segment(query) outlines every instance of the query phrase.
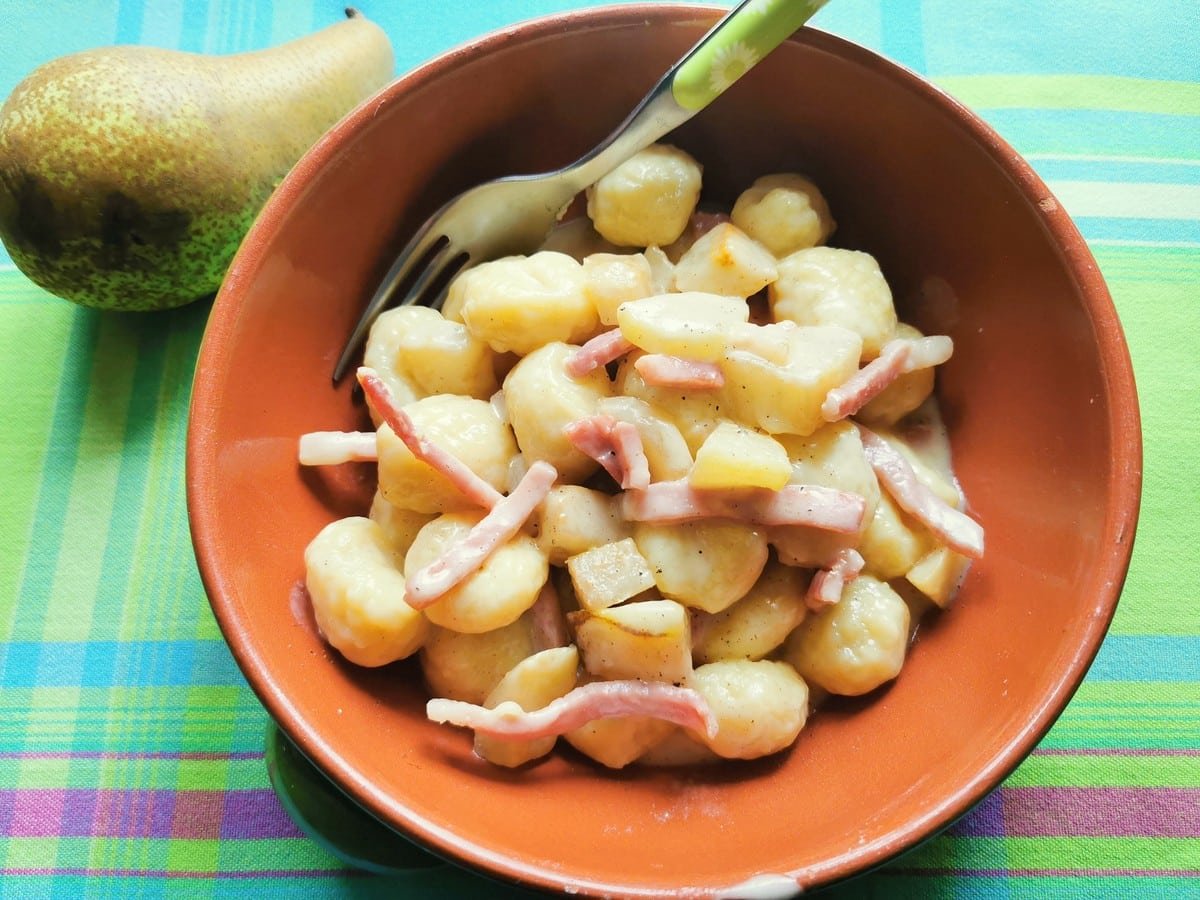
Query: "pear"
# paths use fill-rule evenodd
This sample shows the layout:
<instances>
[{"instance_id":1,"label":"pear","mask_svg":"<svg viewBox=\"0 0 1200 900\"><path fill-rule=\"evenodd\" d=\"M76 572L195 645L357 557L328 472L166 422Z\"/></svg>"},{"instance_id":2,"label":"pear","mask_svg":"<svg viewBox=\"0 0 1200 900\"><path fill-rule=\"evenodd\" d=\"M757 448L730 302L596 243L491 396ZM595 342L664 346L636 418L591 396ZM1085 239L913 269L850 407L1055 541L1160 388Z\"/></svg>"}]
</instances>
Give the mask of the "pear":
<instances>
[{"instance_id":1,"label":"pear","mask_svg":"<svg viewBox=\"0 0 1200 900\"><path fill-rule=\"evenodd\" d=\"M384 30L348 8L347 19L310 35L272 48L223 57L138 46L104 47L65 56L37 68L18 85L0 110L0 236L19 269L47 291L77 303L103 309L154 310L180 306L214 292L251 223L277 184L308 148L340 118L393 78L393 50Z\"/></svg>"}]
</instances>

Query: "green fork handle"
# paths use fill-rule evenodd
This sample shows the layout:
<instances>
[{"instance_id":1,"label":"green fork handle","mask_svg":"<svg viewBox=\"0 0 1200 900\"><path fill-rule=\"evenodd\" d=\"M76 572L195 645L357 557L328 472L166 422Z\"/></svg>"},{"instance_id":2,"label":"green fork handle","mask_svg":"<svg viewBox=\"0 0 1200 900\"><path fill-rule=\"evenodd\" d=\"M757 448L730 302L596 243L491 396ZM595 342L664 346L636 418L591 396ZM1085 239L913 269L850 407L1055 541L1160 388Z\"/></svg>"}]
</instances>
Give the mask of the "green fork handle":
<instances>
[{"instance_id":1,"label":"green fork handle","mask_svg":"<svg viewBox=\"0 0 1200 900\"><path fill-rule=\"evenodd\" d=\"M582 190L633 155L693 117L808 20L828 0L742 0L700 39L663 77L622 124L590 153L558 173L574 190Z\"/></svg>"},{"instance_id":2,"label":"green fork handle","mask_svg":"<svg viewBox=\"0 0 1200 900\"><path fill-rule=\"evenodd\" d=\"M675 100L682 108L695 112L705 107L813 16L828 0L744 0L716 25L676 67L670 89Z\"/></svg>"}]
</instances>

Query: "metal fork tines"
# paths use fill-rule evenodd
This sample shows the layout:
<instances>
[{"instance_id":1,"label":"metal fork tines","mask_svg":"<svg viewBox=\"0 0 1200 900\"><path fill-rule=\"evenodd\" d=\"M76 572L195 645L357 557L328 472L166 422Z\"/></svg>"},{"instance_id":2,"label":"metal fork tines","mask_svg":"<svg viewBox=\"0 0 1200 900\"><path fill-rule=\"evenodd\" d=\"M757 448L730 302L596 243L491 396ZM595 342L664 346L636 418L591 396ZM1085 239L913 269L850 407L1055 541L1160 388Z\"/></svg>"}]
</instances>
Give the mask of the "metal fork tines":
<instances>
[{"instance_id":1,"label":"metal fork tines","mask_svg":"<svg viewBox=\"0 0 1200 900\"><path fill-rule=\"evenodd\" d=\"M423 302L436 306L453 276L466 267L507 255L531 252L540 245L577 194L642 149L693 117L745 72L730 73L720 68L721 54L738 45L754 64L803 24L827 0L789 0L772 4L742 0L670 69L618 128L592 151L567 167L544 174L504 178L474 187L452 199L426 221L397 257L360 317L335 366L333 380L339 382L379 314L400 294L396 306Z\"/></svg>"}]
</instances>

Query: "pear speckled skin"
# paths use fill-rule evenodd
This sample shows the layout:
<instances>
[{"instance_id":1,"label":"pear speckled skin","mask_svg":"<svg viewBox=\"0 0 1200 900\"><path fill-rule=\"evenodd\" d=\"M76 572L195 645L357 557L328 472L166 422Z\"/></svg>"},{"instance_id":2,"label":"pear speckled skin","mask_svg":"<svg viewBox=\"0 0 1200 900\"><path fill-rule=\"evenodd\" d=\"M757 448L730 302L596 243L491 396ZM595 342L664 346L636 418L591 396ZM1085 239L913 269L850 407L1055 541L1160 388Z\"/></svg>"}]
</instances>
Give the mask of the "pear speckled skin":
<instances>
[{"instance_id":1,"label":"pear speckled skin","mask_svg":"<svg viewBox=\"0 0 1200 900\"><path fill-rule=\"evenodd\" d=\"M310 35L270 49L228 56L214 56L137 46L106 47L65 56L39 67L18 85L0 110L0 235L17 266L33 281L54 294L83 305L107 309L152 310L179 306L215 292L247 229L276 185L306 150L341 117L393 78L394 58L386 33L351 9L347 19Z\"/></svg>"}]
</instances>

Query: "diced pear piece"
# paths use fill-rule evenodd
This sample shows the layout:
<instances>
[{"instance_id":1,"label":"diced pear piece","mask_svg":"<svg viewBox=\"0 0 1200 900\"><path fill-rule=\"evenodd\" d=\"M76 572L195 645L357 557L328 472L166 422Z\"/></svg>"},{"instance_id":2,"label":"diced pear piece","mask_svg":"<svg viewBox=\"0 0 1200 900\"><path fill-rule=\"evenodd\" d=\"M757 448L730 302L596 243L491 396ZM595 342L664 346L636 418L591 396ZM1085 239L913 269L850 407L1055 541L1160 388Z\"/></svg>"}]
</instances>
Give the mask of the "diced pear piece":
<instances>
[{"instance_id":1,"label":"diced pear piece","mask_svg":"<svg viewBox=\"0 0 1200 900\"><path fill-rule=\"evenodd\" d=\"M731 422L723 422L707 437L697 453L694 464L688 475L689 482L696 488L763 488L776 491L787 483L791 475L791 464L786 451L779 442L770 436Z\"/></svg>"},{"instance_id":2,"label":"diced pear piece","mask_svg":"<svg viewBox=\"0 0 1200 900\"><path fill-rule=\"evenodd\" d=\"M579 485L555 485L540 506L539 516L538 543L553 565L562 565L568 558L600 546L613 543L629 536L631 530L620 514L617 498Z\"/></svg>"},{"instance_id":3,"label":"diced pear piece","mask_svg":"<svg viewBox=\"0 0 1200 900\"><path fill-rule=\"evenodd\" d=\"M610 768L619 769L633 762L662 741L678 727L667 721L645 716L629 716L597 719L563 735L566 741L585 755Z\"/></svg>"},{"instance_id":4,"label":"diced pear piece","mask_svg":"<svg viewBox=\"0 0 1200 900\"><path fill-rule=\"evenodd\" d=\"M830 389L843 383L857 371L861 349L861 339L856 332L837 326L797 327L787 334L790 344L787 363L780 365L747 350L731 349L725 355L721 365L726 380L725 394L733 401L735 417L743 423L771 433L810 434L825 423L820 408Z\"/></svg>"},{"instance_id":5,"label":"diced pear piece","mask_svg":"<svg viewBox=\"0 0 1200 900\"><path fill-rule=\"evenodd\" d=\"M569 558L566 563L577 598L582 608L591 612L597 612L625 601L656 585L649 563L638 550L632 538L626 539L599 546Z\"/></svg>"},{"instance_id":6,"label":"diced pear piece","mask_svg":"<svg viewBox=\"0 0 1200 900\"><path fill-rule=\"evenodd\" d=\"M568 619L575 628L576 639L585 669L594 676L605 679L638 679L679 684L686 681L692 670L690 622L686 607L672 600L643 600L629 603L595 612L581 610L569 614Z\"/></svg>"},{"instance_id":7,"label":"diced pear piece","mask_svg":"<svg viewBox=\"0 0 1200 900\"><path fill-rule=\"evenodd\" d=\"M678 261L675 270L675 289L679 291L700 291L729 296L749 297L765 287L776 279L778 272L775 258L767 249L730 223L722 223L713 228L697 240Z\"/></svg>"},{"instance_id":8,"label":"diced pear piece","mask_svg":"<svg viewBox=\"0 0 1200 900\"><path fill-rule=\"evenodd\" d=\"M726 350L729 328L748 322L749 308L744 299L700 292L686 292L658 295L624 303L617 310L617 320L623 336L632 343L645 351L701 361L718 361Z\"/></svg>"},{"instance_id":9,"label":"diced pear piece","mask_svg":"<svg viewBox=\"0 0 1200 900\"><path fill-rule=\"evenodd\" d=\"M617 325L617 309L624 302L645 298L655 293L650 262L643 254L594 253L583 259L584 293L595 308L601 323L606 326Z\"/></svg>"},{"instance_id":10,"label":"diced pear piece","mask_svg":"<svg viewBox=\"0 0 1200 900\"><path fill-rule=\"evenodd\" d=\"M516 702L524 711L529 712L540 709L571 691L576 686L579 660L578 650L573 646L544 650L524 659L505 675L485 700L484 706L491 709L506 701ZM477 734L474 742L475 752L488 762L507 767L516 767L545 755L551 751L556 741L554 736L530 740L511 741Z\"/></svg>"},{"instance_id":11,"label":"diced pear piece","mask_svg":"<svg viewBox=\"0 0 1200 900\"><path fill-rule=\"evenodd\" d=\"M946 608L952 601L970 565L970 559L944 546L940 546L931 551L919 560L905 575L905 579L941 608Z\"/></svg>"},{"instance_id":12,"label":"diced pear piece","mask_svg":"<svg viewBox=\"0 0 1200 900\"><path fill-rule=\"evenodd\" d=\"M933 539L927 530L897 506L885 491L880 497L873 516L861 538L858 549L865 562L865 571L882 580L888 580L902 576L934 547Z\"/></svg>"}]
</instances>

